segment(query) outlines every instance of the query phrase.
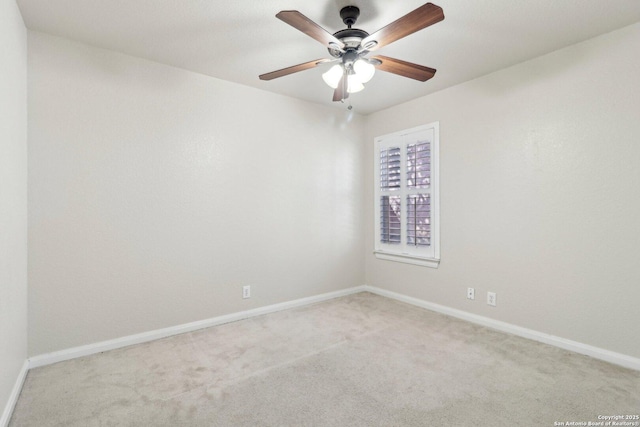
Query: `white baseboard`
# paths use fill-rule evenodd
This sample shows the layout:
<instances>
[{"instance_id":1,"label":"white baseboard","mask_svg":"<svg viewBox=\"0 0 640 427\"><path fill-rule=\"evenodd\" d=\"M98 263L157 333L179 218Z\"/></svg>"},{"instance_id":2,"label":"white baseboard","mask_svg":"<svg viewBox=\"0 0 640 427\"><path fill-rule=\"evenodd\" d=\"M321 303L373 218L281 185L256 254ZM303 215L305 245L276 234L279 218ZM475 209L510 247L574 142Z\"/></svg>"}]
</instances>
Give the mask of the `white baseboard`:
<instances>
[{"instance_id":1,"label":"white baseboard","mask_svg":"<svg viewBox=\"0 0 640 427\"><path fill-rule=\"evenodd\" d=\"M29 365L28 360L25 360L17 378L11 393L0 418L0 427L7 427L11 418L13 411L18 399L28 371L29 369Z\"/></svg>"},{"instance_id":2,"label":"white baseboard","mask_svg":"<svg viewBox=\"0 0 640 427\"><path fill-rule=\"evenodd\" d=\"M358 286L337 291L266 306L203 320L118 338L63 350L40 355L29 358L29 368L35 368L63 361L150 341L197 330L266 314L311 304L360 292L364 291L365 286Z\"/></svg>"},{"instance_id":3,"label":"white baseboard","mask_svg":"<svg viewBox=\"0 0 640 427\"><path fill-rule=\"evenodd\" d=\"M579 353L635 370L640 370L640 359L525 328L489 318L429 302L372 286L365 285L267 306L156 330L40 355L28 359L28 368L35 368L59 362L167 337L209 327L315 303L356 293L366 291L390 298L491 328Z\"/></svg>"},{"instance_id":4,"label":"white baseboard","mask_svg":"<svg viewBox=\"0 0 640 427\"><path fill-rule=\"evenodd\" d=\"M482 316L444 306L394 292L367 285L361 288L366 291L413 305L494 329L561 348L635 370L640 370L640 359L578 342L540 332Z\"/></svg>"}]
</instances>

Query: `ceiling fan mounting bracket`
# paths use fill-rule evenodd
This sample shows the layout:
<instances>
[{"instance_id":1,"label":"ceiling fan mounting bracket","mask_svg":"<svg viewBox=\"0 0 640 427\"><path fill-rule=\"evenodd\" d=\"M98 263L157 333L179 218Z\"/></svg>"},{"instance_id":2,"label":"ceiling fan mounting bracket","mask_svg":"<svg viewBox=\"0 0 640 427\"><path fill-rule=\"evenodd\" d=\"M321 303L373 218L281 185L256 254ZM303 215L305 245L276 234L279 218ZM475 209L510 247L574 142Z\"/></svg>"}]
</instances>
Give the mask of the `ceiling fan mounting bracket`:
<instances>
[{"instance_id":1,"label":"ceiling fan mounting bracket","mask_svg":"<svg viewBox=\"0 0 640 427\"><path fill-rule=\"evenodd\" d=\"M345 6L340 11L340 16L342 19L344 24L351 28L351 26L355 24L360 14L359 8L355 6Z\"/></svg>"}]
</instances>

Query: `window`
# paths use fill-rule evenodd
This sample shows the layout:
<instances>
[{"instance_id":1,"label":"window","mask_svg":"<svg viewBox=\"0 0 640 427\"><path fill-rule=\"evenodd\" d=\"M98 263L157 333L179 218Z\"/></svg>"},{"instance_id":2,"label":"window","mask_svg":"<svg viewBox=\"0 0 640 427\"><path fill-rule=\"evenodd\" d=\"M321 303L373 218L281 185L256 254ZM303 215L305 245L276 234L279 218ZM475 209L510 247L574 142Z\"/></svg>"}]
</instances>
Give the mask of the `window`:
<instances>
[{"instance_id":1,"label":"window","mask_svg":"<svg viewBox=\"0 0 640 427\"><path fill-rule=\"evenodd\" d=\"M427 125L375 138L375 242L375 254L378 258L432 267L437 267L440 261L439 232L438 156L439 144L439 123Z\"/></svg>"}]
</instances>

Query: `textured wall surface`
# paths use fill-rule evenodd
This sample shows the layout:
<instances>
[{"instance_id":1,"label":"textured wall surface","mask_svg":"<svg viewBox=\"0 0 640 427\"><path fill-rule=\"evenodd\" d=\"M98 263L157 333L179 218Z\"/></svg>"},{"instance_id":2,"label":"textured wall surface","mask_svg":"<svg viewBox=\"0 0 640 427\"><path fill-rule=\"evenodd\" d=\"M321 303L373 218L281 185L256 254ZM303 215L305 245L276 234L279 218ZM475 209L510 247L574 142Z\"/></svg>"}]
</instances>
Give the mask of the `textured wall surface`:
<instances>
[{"instance_id":1,"label":"textured wall surface","mask_svg":"<svg viewBox=\"0 0 640 427\"><path fill-rule=\"evenodd\" d=\"M640 272L634 267L639 239L640 131L640 89L636 76L640 59L629 53L640 49L640 23L364 118L34 32L29 33L29 281L30 355L35 355L335 290L366 283L425 300L640 358L637 334ZM438 270L374 259L373 252L373 137L439 120L441 143L442 262ZM486 291L498 292L498 307L485 304ZM252 299L241 300L241 285L252 285ZM476 287L476 301L464 298L467 286Z\"/></svg>"},{"instance_id":2,"label":"textured wall surface","mask_svg":"<svg viewBox=\"0 0 640 427\"><path fill-rule=\"evenodd\" d=\"M0 49L2 56L0 63L0 417L26 358L27 342L27 33L18 9L14 1L1 1L0 6Z\"/></svg>"},{"instance_id":3,"label":"textured wall surface","mask_svg":"<svg viewBox=\"0 0 640 427\"><path fill-rule=\"evenodd\" d=\"M364 277L362 210L363 118L327 108L35 32L29 32L29 281L30 356L361 285ZM252 298L242 300L241 286L252 285Z\"/></svg>"},{"instance_id":4,"label":"textured wall surface","mask_svg":"<svg viewBox=\"0 0 640 427\"><path fill-rule=\"evenodd\" d=\"M640 23L367 117L367 180L373 176L373 137L434 121L440 121L441 163L441 241L442 259L439 270L379 260L373 256L373 184L366 185L366 263L367 283L418 298L640 358L639 324L640 274L636 260L640 241L640 167L640 87L638 80L640 57L631 53L640 51ZM497 291L497 307L486 306L486 291ZM476 301L466 300L466 287L476 287Z\"/></svg>"}]
</instances>

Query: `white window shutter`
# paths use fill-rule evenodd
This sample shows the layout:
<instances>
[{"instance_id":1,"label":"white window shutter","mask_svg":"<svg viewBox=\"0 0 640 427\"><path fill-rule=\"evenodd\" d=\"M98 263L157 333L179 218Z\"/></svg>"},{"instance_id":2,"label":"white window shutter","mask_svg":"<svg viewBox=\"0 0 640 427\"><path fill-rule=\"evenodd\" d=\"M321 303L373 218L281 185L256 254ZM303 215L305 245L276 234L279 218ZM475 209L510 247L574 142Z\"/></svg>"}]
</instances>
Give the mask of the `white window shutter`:
<instances>
[{"instance_id":1,"label":"white window shutter","mask_svg":"<svg viewBox=\"0 0 640 427\"><path fill-rule=\"evenodd\" d=\"M375 175L376 234L375 245L375 253L378 258L434 267L438 266L440 261L439 238L439 204L438 167L439 123L427 125L376 138Z\"/></svg>"}]
</instances>

